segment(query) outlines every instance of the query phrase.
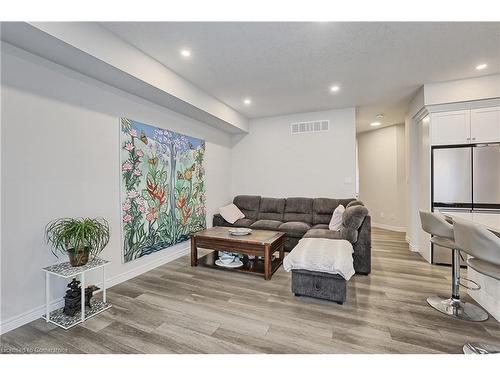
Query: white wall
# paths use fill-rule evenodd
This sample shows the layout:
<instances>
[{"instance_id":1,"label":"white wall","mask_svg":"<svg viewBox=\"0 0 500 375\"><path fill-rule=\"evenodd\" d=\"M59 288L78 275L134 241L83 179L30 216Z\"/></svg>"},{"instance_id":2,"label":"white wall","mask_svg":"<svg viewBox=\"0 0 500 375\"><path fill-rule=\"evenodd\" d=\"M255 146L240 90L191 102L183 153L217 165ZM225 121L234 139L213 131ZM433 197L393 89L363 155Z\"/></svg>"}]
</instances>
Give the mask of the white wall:
<instances>
[{"instance_id":1,"label":"white wall","mask_svg":"<svg viewBox=\"0 0 500 375\"><path fill-rule=\"evenodd\" d=\"M355 196L355 108L305 113L250 120L248 134L234 139L232 166L232 194L255 194L272 197L289 197L293 196L345 198ZM290 124L297 121L330 120L330 131L325 132L291 135Z\"/></svg>"},{"instance_id":2,"label":"white wall","mask_svg":"<svg viewBox=\"0 0 500 375\"><path fill-rule=\"evenodd\" d=\"M407 219L407 224L408 230L406 239L412 251L419 252L426 261L431 262L431 255L430 236L422 230L419 214L419 209L430 211L431 170L430 156L431 152L430 143L429 117L421 112L419 117L409 120L406 124L406 131L410 133L409 146L407 156L409 160L408 164L410 169L409 174L407 201L408 212Z\"/></svg>"},{"instance_id":3,"label":"white wall","mask_svg":"<svg viewBox=\"0 0 500 375\"><path fill-rule=\"evenodd\" d=\"M101 256L113 262L107 272L110 282L117 282L165 262L187 251L187 242L126 264L122 264L120 230L119 184L120 180L119 155L119 117L123 116L170 129L206 140L206 162L208 218L230 199L230 171L231 140L228 134L96 81L15 48L2 48L2 115L1 113L2 232L0 317L3 331L38 317L44 302L44 278L41 268L58 261L44 243L44 226L53 218L68 216L102 216L111 223L111 241ZM66 283L62 280L57 280L52 297L54 301L61 297Z\"/></svg>"},{"instance_id":4,"label":"white wall","mask_svg":"<svg viewBox=\"0 0 500 375\"><path fill-rule=\"evenodd\" d=\"M430 135L429 118L425 117L416 123L418 130L418 140L417 144L418 150L418 164L416 185L418 197L418 209L426 211L430 211L431 207L431 159ZM421 229L419 213L415 212L415 216L418 221L419 226L417 251L429 262L431 262L431 254L430 235Z\"/></svg>"},{"instance_id":5,"label":"white wall","mask_svg":"<svg viewBox=\"0 0 500 375\"><path fill-rule=\"evenodd\" d=\"M404 125L400 124L358 134L358 161L360 185L360 198L369 207L373 225L393 230L406 231L405 148Z\"/></svg>"},{"instance_id":6,"label":"white wall","mask_svg":"<svg viewBox=\"0 0 500 375\"><path fill-rule=\"evenodd\" d=\"M491 75L473 78L434 83L424 85L424 101L426 106L446 103L450 103L488 99L500 97L500 74Z\"/></svg>"},{"instance_id":7,"label":"white wall","mask_svg":"<svg viewBox=\"0 0 500 375\"><path fill-rule=\"evenodd\" d=\"M419 142L419 127L413 118L405 119L406 146L407 145L406 153L407 163L407 179L406 183L407 189L407 198L406 202L407 206L407 217L406 221L407 225L406 240L409 244L410 250L417 252L418 250L418 239L420 228L420 222L418 210L419 190Z\"/></svg>"}]
</instances>

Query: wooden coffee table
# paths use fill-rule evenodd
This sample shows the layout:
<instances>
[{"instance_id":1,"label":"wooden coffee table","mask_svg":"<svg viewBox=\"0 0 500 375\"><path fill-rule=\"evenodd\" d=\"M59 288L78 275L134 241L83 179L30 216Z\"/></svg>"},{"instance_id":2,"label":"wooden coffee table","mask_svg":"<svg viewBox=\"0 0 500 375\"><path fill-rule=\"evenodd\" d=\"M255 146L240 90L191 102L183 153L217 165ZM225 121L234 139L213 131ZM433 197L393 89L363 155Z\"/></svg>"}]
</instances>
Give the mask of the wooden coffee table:
<instances>
[{"instance_id":1,"label":"wooden coffee table","mask_svg":"<svg viewBox=\"0 0 500 375\"><path fill-rule=\"evenodd\" d=\"M264 230L252 230L251 234L243 236L236 236L229 234L229 227L213 227L193 234L191 238L191 266L203 265L208 267L263 275L266 280L270 280L275 271L279 268L282 263L284 255L284 233L280 232ZM243 260L243 266L231 269L218 266L214 263L218 258L218 251L227 251L247 255ZM198 248L211 249L216 250L198 259ZM272 256L275 252L279 252L279 256L273 260ZM252 260L248 259L248 255L255 255L256 259ZM257 259L260 255L264 260Z\"/></svg>"}]
</instances>

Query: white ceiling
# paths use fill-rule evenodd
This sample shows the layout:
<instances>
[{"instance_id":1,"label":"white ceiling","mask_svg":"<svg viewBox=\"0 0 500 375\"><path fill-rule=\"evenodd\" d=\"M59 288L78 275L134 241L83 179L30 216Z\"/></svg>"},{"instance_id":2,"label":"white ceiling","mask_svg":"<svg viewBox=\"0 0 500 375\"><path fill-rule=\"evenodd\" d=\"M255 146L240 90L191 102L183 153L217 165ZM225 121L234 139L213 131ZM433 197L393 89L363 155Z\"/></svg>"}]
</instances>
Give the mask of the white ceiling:
<instances>
[{"instance_id":1,"label":"white ceiling","mask_svg":"<svg viewBox=\"0 0 500 375\"><path fill-rule=\"evenodd\" d=\"M106 22L100 24L209 93L248 117L252 118L353 106L357 107L357 131L368 130L377 113L384 113L383 127L403 122L408 102L422 84L491 74L500 72L500 23L285 23L281 22L265 23L246 23ZM188 59L180 57L181 48L189 48L193 55ZM339 84L342 89L333 95L328 88L333 84ZM487 69L477 72L474 66L485 61L488 65ZM242 103L244 97L253 98L249 107Z\"/></svg>"}]
</instances>

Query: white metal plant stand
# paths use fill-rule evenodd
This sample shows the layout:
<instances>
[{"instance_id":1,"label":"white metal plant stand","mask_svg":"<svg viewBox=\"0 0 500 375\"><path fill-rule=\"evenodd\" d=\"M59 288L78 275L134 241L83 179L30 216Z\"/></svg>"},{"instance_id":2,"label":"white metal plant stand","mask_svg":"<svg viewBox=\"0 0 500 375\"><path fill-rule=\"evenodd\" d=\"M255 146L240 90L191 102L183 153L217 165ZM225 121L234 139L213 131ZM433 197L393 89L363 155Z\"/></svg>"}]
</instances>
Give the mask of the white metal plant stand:
<instances>
[{"instance_id":1,"label":"white metal plant stand","mask_svg":"<svg viewBox=\"0 0 500 375\"><path fill-rule=\"evenodd\" d=\"M111 306L106 300L105 268L110 262L96 257L83 266L78 267L74 267L68 262L56 264L42 269L45 273L46 277L46 313L42 316L45 320L65 329L68 329L90 318L111 307ZM66 278L73 278L79 276L81 291L81 313L74 316L68 316L63 313L63 308L58 309L50 312L50 275L54 275L58 277ZM93 299L90 308L85 306L85 274L90 271L99 269L102 268L102 300Z\"/></svg>"}]
</instances>

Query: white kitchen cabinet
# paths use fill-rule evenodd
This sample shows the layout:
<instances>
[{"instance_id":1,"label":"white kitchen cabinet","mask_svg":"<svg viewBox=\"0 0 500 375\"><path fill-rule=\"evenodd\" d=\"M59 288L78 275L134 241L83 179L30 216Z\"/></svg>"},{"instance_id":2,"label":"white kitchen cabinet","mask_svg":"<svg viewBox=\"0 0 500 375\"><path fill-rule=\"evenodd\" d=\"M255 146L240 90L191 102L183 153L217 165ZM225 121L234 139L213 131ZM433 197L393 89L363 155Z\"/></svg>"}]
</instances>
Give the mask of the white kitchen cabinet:
<instances>
[{"instance_id":1,"label":"white kitchen cabinet","mask_svg":"<svg viewBox=\"0 0 500 375\"><path fill-rule=\"evenodd\" d=\"M454 111L431 113L431 129L430 133L432 145L452 145L476 143L496 142L500 142L500 106L495 107L477 108L478 109Z\"/></svg>"},{"instance_id":2,"label":"white kitchen cabinet","mask_svg":"<svg viewBox=\"0 0 500 375\"><path fill-rule=\"evenodd\" d=\"M496 142L500 141L500 108L499 106L493 107L474 109L471 110L471 143Z\"/></svg>"},{"instance_id":3,"label":"white kitchen cabinet","mask_svg":"<svg viewBox=\"0 0 500 375\"><path fill-rule=\"evenodd\" d=\"M431 116L430 133L432 145L441 145L464 144L470 143L471 123L470 110L458 110L460 111L455 111L432 113Z\"/></svg>"}]
</instances>

